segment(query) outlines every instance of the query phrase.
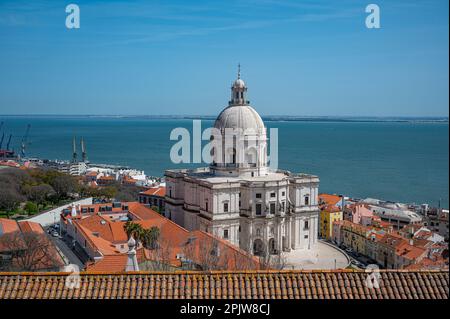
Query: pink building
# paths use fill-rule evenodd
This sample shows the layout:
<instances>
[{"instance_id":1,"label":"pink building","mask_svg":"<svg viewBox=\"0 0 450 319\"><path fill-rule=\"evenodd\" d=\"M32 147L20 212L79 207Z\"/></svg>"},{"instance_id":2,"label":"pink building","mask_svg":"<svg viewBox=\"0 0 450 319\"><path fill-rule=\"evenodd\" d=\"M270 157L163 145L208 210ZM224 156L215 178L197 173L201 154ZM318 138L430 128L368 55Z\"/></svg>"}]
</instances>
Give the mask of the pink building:
<instances>
[{"instance_id":1,"label":"pink building","mask_svg":"<svg viewBox=\"0 0 450 319\"><path fill-rule=\"evenodd\" d=\"M351 219L350 221L356 224L364 225L365 226L369 226L372 224L372 220L374 216L373 212L367 208L363 205L359 204L356 204L352 209Z\"/></svg>"}]
</instances>

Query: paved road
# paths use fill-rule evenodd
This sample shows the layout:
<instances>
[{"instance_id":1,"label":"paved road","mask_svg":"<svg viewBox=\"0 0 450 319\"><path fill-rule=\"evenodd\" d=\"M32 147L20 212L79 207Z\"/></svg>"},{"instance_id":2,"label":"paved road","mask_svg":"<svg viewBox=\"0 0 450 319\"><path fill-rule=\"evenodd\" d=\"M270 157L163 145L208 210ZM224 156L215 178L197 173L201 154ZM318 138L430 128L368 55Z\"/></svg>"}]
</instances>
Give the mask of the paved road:
<instances>
[{"instance_id":1,"label":"paved road","mask_svg":"<svg viewBox=\"0 0 450 319\"><path fill-rule=\"evenodd\" d=\"M64 255L66 264L76 264L80 269L81 270L84 266L84 265L80 260L74 253L61 238L57 237L54 237L50 235L50 237L61 253Z\"/></svg>"}]
</instances>

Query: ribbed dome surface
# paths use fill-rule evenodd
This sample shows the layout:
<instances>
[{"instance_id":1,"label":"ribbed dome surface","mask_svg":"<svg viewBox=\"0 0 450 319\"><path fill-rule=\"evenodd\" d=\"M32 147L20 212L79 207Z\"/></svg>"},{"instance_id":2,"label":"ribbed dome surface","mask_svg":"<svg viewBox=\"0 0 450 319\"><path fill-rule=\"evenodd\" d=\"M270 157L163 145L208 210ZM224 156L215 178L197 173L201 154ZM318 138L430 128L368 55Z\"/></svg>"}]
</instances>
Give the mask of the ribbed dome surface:
<instances>
[{"instance_id":1,"label":"ribbed dome surface","mask_svg":"<svg viewBox=\"0 0 450 319\"><path fill-rule=\"evenodd\" d=\"M233 128L241 128L242 130L251 129L258 131L264 129L264 125L263 121L259 115L251 106L247 105L240 105L236 106L230 106L226 108L220 113L215 122L214 127L218 129Z\"/></svg>"}]
</instances>

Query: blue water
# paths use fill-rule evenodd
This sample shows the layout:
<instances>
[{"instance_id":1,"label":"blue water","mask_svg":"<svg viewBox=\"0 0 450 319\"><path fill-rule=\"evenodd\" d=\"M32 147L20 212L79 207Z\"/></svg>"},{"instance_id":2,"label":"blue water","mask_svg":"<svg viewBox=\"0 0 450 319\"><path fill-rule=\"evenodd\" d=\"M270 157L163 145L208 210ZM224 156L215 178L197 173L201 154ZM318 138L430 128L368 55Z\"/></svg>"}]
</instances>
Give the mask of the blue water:
<instances>
[{"instance_id":1,"label":"blue water","mask_svg":"<svg viewBox=\"0 0 450 319\"><path fill-rule=\"evenodd\" d=\"M266 126L279 128L279 167L294 172L304 172L318 175L321 180L320 191L338 193L361 198L372 197L411 203L428 203L437 206L439 198L443 207L448 207L449 179L449 130L448 123L351 122L286 122L266 121ZM84 137L87 145L88 157L91 162L125 165L145 170L148 175L162 176L165 169L186 167L190 165L170 163L169 152L174 142L169 140L170 131L177 126L192 129L192 120L165 120L130 118L41 118L6 117L0 119L5 122L6 130L15 134L11 143L17 150L27 125L31 124L30 139L27 155L51 159L71 159L72 136ZM203 127L211 126L212 121L202 121Z\"/></svg>"}]
</instances>

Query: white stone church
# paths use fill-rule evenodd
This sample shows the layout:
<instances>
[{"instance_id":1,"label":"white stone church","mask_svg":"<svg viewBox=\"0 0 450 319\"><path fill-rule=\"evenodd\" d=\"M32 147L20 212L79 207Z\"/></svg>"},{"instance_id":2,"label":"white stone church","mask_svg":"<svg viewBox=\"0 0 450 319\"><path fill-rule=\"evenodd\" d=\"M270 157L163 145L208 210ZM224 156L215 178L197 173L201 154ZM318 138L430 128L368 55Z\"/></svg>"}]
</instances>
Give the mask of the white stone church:
<instances>
[{"instance_id":1,"label":"white stone church","mask_svg":"<svg viewBox=\"0 0 450 319\"><path fill-rule=\"evenodd\" d=\"M268 164L266 128L259 114L251 107L246 99L247 88L239 73L237 80L232 84L230 104L217 117L211 137L212 144L211 153L212 160L209 167L194 169L169 170L165 171L166 181L166 205L165 216L189 230L202 230L216 235L255 255L276 254L293 250L311 250L317 242L319 220L318 193L319 177L311 175L292 173L277 169L271 169Z\"/></svg>"}]
</instances>

